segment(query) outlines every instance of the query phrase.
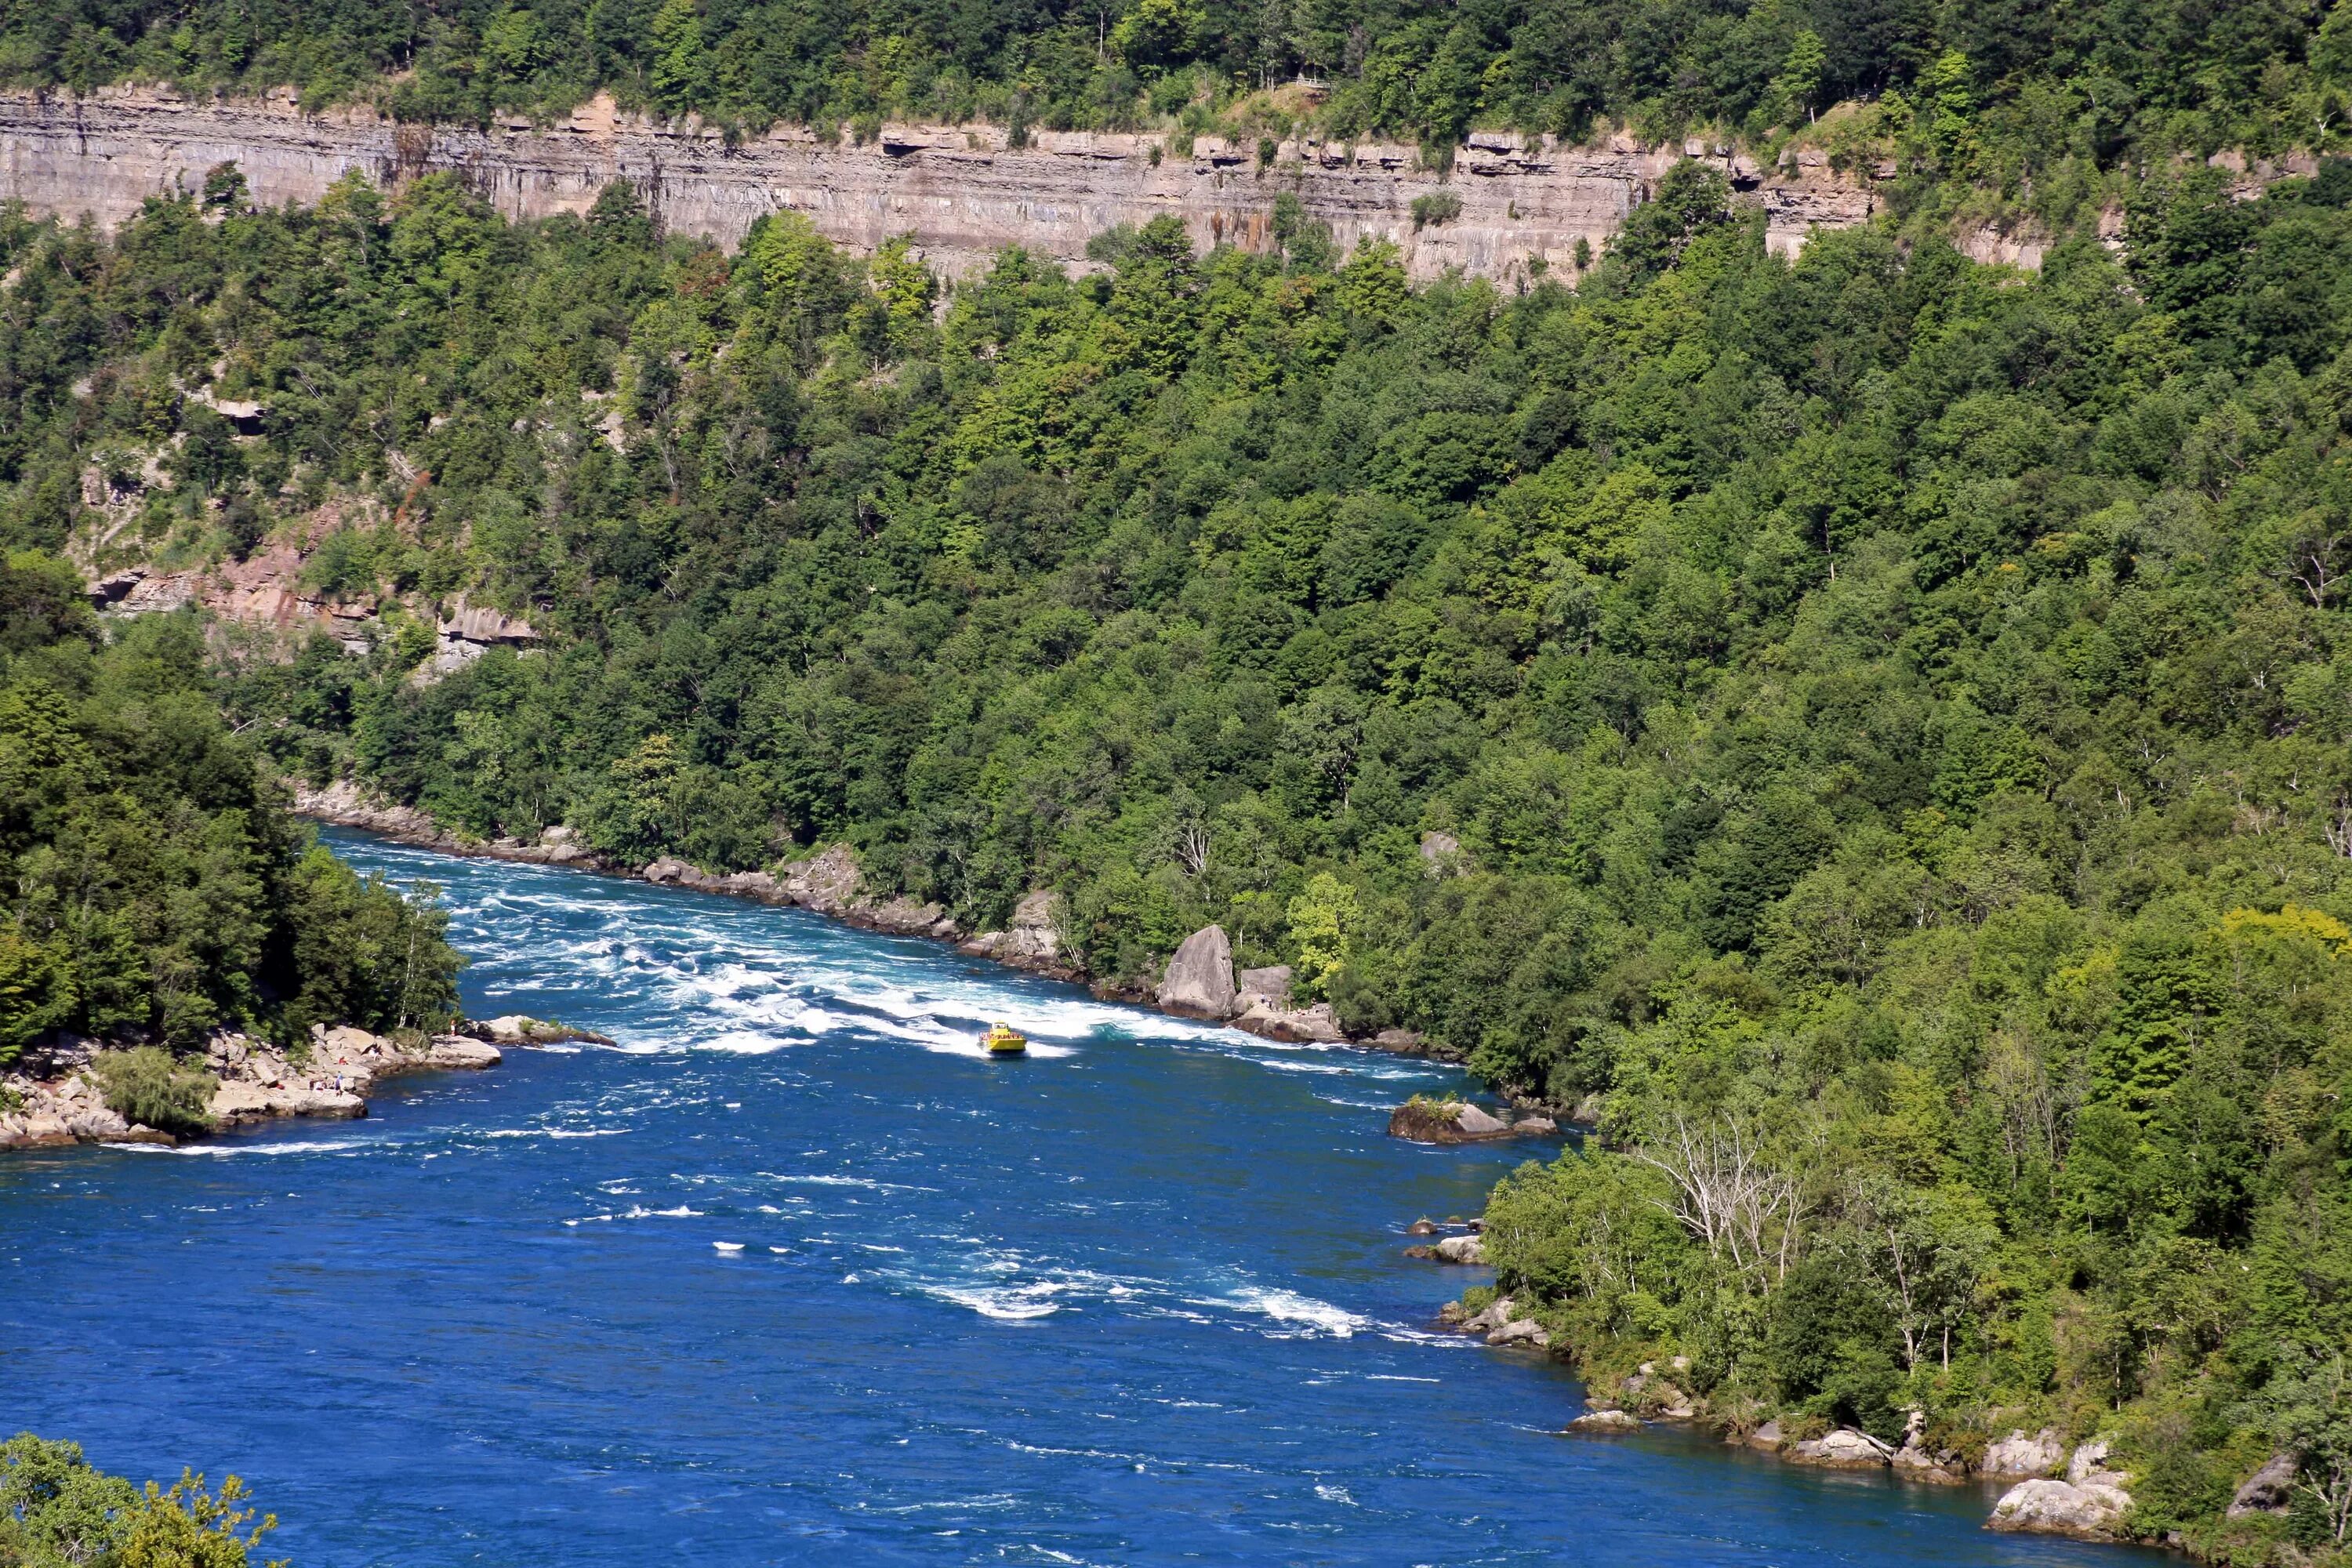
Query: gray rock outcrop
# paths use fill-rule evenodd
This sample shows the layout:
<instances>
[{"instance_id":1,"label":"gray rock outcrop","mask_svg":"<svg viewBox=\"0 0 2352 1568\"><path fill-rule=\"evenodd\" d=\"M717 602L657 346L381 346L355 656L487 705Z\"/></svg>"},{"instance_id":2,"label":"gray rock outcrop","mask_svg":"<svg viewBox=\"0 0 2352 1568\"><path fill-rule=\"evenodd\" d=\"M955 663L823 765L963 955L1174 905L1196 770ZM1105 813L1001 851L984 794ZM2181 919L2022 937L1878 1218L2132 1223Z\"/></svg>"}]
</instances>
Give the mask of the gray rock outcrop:
<instances>
[{"instance_id":1,"label":"gray rock outcrop","mask_svg":"<svg viewBox=\"0 0 2352 1568\"><path fill-rule=\"evenodd\" d=\"M1276 1008L1287 1007L1293 974L1293 966L1284 964L1244 970L1239 972L1237 986L1237 1005L1245 1010L1261 1002Z\"/></svg>"},{"instance_id":2,"label":"gray rock outcrop","mask_svg":"<svg viewBox=\"0 0 2352 1568\"><path fill-rule=\"evenodd\" d=\"M503 1058L495 1045L463 1034L443 1034L406 1047L357 1027L314 1027L308 1055L299 1059L270 1043L223 1029L210 1038L200 1064L215 1080L205 1111L215 1128L229 1128L279 1117L359 1118L367 1114L365 1097L378 1082L394 1075L424 1070L478 1070L497 1065ZM130 1122L106 1106L89 1065L88 1047L68 1051L44 1050L21 1062L44 1077L19 1071L0 1081L14 1110L0 1117L0 1150L86 1142L173 1142L172 1136Z\"/></svg>"},{"instance_id":3,"label":"gray rock outcrop","mask_svg":"<svg viewBox=\"0 0 2352 1568\"><path fill-rule=\"evenodd\" d=\"M2283 1514L2289 1510L2299 1467L2293 1456L2283 1452L2276 1454L2238 1489L2227 1510L2227 1518L2241 1518L2257 1514Z\"/></svg>"},{"instance_id":4,"label":"gray rock outcrop","mask_svg":"<svg viewBox=\"0 0 2352 1568\"><path fill-rule=\"evenodd\" d=\"M846 845L835 844L813 856L782 868L778 878L785 901L825 914L838 914L858 895L862 878L854 852Z\"/></svg>"},{"instance_id":5,"label":"gray rock outcrop","mask_svg":"<svg viewBox=\"0 0 2352 1568\"><path fill-rule=\"evenodd\" d=\"M1498 1295L1476 1314L1459 1319L1454 1325L1465 1332L1482 1335L1489 1334L1516 1320L1513 1300L1508 1296Z\"/></svg>"},{"instance_id":6,"label":"gray rock outcrop","mask_svg":"<svg viewBox=\"0 0 2352 1568\"><path fill-rule=\"evenodd\" d=\"M1819 1437L1799 1441L1786 1449L1786 1457L1796 1462L1834 1468L1886 1468L1895 1451L1890 1445L1853 1427L1839 1427Z\"/></svg>"},{"instance_id":7,"label":"gray rock outcrop","mask_svg":"<svg viewBox=\"0 0 2352 1568\"><path fill-rule=\"evenodd\" d=\"M1036 889L1024 896L1015 907L1008 930L983 932L961 945L961 952L1031 971L1058 973L1066 973L1064 926L1065 900L1054 889Z\"/></svg>"},{"instance_id":8,"label":"gray rock outcrop","mask_svg":"<svg viewBox=\"0 0 2352 1568\"><path fill-rule=\"evenodd\" d=\"M2122 1522L2133 1506L2126 1476L2105 1468L2108 1447L2104 1441L2080 1445L2068 1462L2066 1479L2035 1479L2019 1482L1999 1499L1989 1523L1994 1530L2064 1535L2090 1541L2119 1540Z\"/></svg>"},{"instance_id":9,"label":"gray rock outcrop","mask_svg":"<svg viewBox=\"0 0 2352 1568\"><path fill-rule=\"evenodd\" d=\"M1511 1125L1474 1105L1465 1103L1454 1120L1461 1131L1474 1138L1497 1136L1513 1131Z\"/></svg>"},{"instance_id":10,"label":"gray rock outcrop","mask_svg":"<svg viewBox=\"0 0 2352 1568\"><path fill-rule=\"evenodd\" d=\"M1993 1530L2064 1535L2084 1540L2105 1541L2117 1538L2117 1527L2133 1504L2129 1494L2117 1487L2105 1484L2081 1485L2053 1479L2036 1479L2017 1483L1999 1499L1989 1523Z\"/></svg>"},{"instance_id":11,"label":"gray rock outcrop","mask_svg":"<svg viewBox=\"0 0 2352 1568\"><path fill-rule=\"evenodd\" d=\"M1433 830L1423 832L1420 840L1419 852L1429 873L1433 876L1443 876L1463 869L1463 849L1458 838L1449 833Z\"/></svg>"},{"instance_id":12,"label":"gray rock outcrop","mask_svg":"<svg viewBox=\"0 0 2352 1568\"><path fill-rule=\"evenodd\" d=\"M1978 1469L1984 1478L2000 1479L2052 1477L2066 1461L2067 1453L2055 1430L2046 1427L2029 1436L2022 1429L2014 1429L2005 1437L1989 1445Z\"/></svg>"},{"instance_id":13,"label":"gray rock outcrop","mask_svg":"<svg viewBox=\"0 0 2352 1568\"><path fill-rule=\"evenodd\" d=\"M1221 926L1213 924L1186 938L1171 959L1156 995L1161 1009L1181 1015L1221 1021L1232 1016L1238 997L1232 969L1230 943Z\"/></svg>"},{"instance_id":14,"label":"gray rock outcrop","mask_svg":"<svg viewBox=\"0 0 2352 1568\"><path fill-rule=\"evenodd\" d=\"M1301 1008L1271 1003L1262 996L1248 1000L1245 1009L1231 1020L1234 1026L1264 1037L1289 1043L1339 1044L1347 1038L1329 1003L1317 1003Z\"/></svg>"},{"instance_id":15,"label":"gray rock outcrop","mask_svg":"<svg viewBox=\"0 0 2352 1568\"><path fill-rule=\"evenodd\" d=\"M1488 1345L1500 1347L1515 1344L1526 1344L1547 1349L1551 1342L1549 1331L1538 1322L1531 1319L1514 1319L1496 1328L1487 1334L1486 1342Z\"/></svg>"},{"instance_id":16,"label":"gray rock outcrop","mask_svg":"<svg viewBox=\"0 0 2352 1568\"><path fill-rule=\"evenodd\" d=\"M1447 1237L1434 1243L1433 1251L1439 1260L1448 1264L1467 1266L1486 1264L1482 1236L1469 1235Z\"/></svg>"}]
</instances>

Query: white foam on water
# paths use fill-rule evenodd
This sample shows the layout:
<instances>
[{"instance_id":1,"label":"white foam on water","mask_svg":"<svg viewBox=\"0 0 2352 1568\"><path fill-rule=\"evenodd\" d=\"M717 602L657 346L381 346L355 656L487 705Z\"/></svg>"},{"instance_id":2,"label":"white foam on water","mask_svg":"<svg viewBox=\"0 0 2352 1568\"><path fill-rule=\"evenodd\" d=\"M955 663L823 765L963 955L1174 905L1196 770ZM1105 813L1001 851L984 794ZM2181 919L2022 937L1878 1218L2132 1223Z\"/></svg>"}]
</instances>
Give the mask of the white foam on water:
<instances>
[{"instance_id":1,"label":"white foam on water","mask_svg":"<svg viewBox=\"0 0 2352 1568\"><path fill-rule=\"evenodd\" d=\"M215 1144L201 1143L169 1146L141 1144L108 1145L123 1151L195 1157L277 1156L314 1153L343 1155L358 1154L370 1149L394 1146L394 1140L378 1138L339 1141L292 1141L278 1142Z\"/></svg>"},{"instance_id":2,"label":"white foam on water","mask_svg":"<svg viewBox=\"0 0 2352 1568\"><path fill-rule=\"evenodd\" d=\"M783 1039L751 1029L735 1029L697 1041L695 1045L699 1048L751 1056L766 1055L792 1045L804 1042Z\"/></svg>"},{"instance_id":3,"label":"white foam on water","mask_svg":"<svg viewBox=\"0 0 2352 1568\"><path fill-rule=\"evenodd\" d=\"M494 1139L520 1139L542 1137L559 1139L592 1138L625 1135L635 1130L624 1128L563 1129L560 1128L488 1129L467 1133L464 1136Z\"/></svg>"},{"instance_id":4,"label":"white foam on water","mask_svg":"<svg viewBox=\"0 0 2352 1568\"><path fill-rule=\"evenodd\" d=\"M1195 1302L1200 1305L1217 1306L1256 1313L1281 1323L1296 1325L1300 1333L1325 1333L1336 1338L1349 1338L1360 1330L1370 1327L1370 1320L1328 1302L1293 1291L1252 1286L1244 1288L1222 1299Z\"/></svg>"},{"instance_id":5,"label":"white foam on water","mask_svg":"<svg viewBox=\"0 0 2352 1568\"><path fill-rule=\"evenodd\" d=\"M982 1316L1001 1321L1022 1321L1051 1315L1060 1310L1060 1304L1048 1299L1057 1288L1050 1281L1027 1286L990 1289L936 1287L924 1290L934 1298L967 1307Z\"/></svg>"},{"instance_id":6,"label":"white foam on water","mask_svg":"<svg viewBox=\"0 0 2352 1568\"><path fill-rule=\"evenodd\" d=\"M877 1192L930 1192L936 1189L883 1182L870 1178L823 1173L782 1173L761 1171L755 1173L764 1179L785 1184L850 1187Z\"/></svg>"},{"instance_id":7,"label":"white foam on water","mask_svg":"<svg viewBox=\"0 0 2352 1568\"><path fill-rule=\"evenodd\" d=\"M723 1254L740 1254L744 1249L744 1244L739 1242L715 1241L711 1244L715 1250Z\"/></svg>"}]
</instances>

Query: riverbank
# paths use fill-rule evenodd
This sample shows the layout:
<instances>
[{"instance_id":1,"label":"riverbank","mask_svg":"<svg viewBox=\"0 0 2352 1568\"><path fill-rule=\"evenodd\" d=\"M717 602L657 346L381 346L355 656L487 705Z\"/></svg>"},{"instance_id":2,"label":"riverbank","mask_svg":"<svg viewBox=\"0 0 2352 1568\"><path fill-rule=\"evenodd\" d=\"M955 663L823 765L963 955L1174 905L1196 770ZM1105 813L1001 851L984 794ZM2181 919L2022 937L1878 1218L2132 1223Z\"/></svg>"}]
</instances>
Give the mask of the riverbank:
<instances>
[{"instance_id":1,"label":"riverbank","mask_svg":"<svg viewBox=\"0 0 2352 1568\"><path fill-rule=\"evenodd\" d=\"M2134 1523L2134 1480L2103 1432L2067 1434L2052 1425L2021 1426L1996 1416L1991 1431L1932 1433L1916 1410L1898 1446L1864 1431L1786 1412L1764 1417L1753 1405L1727 1410L1691 1388L1691 1358L1680 1354L1617 1373L1594 1366L1538 1301L1484 1286L1444 1306L1438 1322L1496 1348L1531 1352L1569 1365L1585 1382L1586 1411L1567 1424L1564 1436L1622 1437L1657 1426L1713 1434L1728 1445L1800 1467L1879 1474L1923 1486L2000 1488L1984 1523L1990 1531L2055 1536L2100 1545L2162 1545L2202 1562L2236 1562L2226 1541L2198 1539L2176 1529L2151 1535ZM2273 1458L2236 1489L2224 1521L2249 1532L2287 1515L2294 1465L2282 1454ZM1456 1265L1486 1264L1476 1221L1467 1234L1406 1249L1409 1255Z\"/></svg>"},{"instance_id":2,"label":"riverbank","mask_svg":"<svg viewBox=\"0 0 2352 1568\"><path fill-rule=\"evenodd\" d=\"M309 1051L298 1055L232 1030L215 1033L198 1066L213 1081L202 1112L211 1132L281 1118L356 1119L367 1115L366 1096L383 1079L419 1071L485 1070L504 1059L499 1046L471 1034L444 1033L404 1042L348 1026L314 1029ZM78 1144L176 1144L185 1136L133 1121L108 1104L95 1065L99 1043L76 1037L32 1047L0 1081L0 1151L63 1147Z\"/></svg>"},{"instance_id":3,"label":"riverbank","mask_svg":"<svg viewBox=\"0 0 2352 1568\"><path fill-rule=\"evenodd\" d=\"M1293 1049L1109 1005L935 946L541 867L448 858L331 828L331 847L359 872L441 884L467 1012L577 1019L625 1047L506 1063L499 1079L377 1101L367 1121L289 1123L193 1158L33 1157L0 1184L0 1314L21 1364L15 1424L78 1435L116 1469L231 1458L304 1539L269 1543L308 1564L457 1568L469 1557L616 1568L682 1555L731 1568L793 1539L897 1560L1281 1561L1307 1539L1335 1562L1437 1559L1530 1568L1581 1558L1755 1568L1826 1568L1884 1558L2015 1568L2102 1568L2091 1551L1983 1535L1961 1492L1895 1494L1734 1459L1712 1443L1561 1446L1577 1390L1555 1367L1427 1334L1444 1277L1398 1259L1399 1220L1467 1215L1532 1146L1475 1143L1436 1152L1385 1137L1373 1107L1455 1088L1455 1074L1376 1052ZM973 1023L1003 1016L1055 1054L991 1064L969 1047Z\"/></svg>"}]
</instances>

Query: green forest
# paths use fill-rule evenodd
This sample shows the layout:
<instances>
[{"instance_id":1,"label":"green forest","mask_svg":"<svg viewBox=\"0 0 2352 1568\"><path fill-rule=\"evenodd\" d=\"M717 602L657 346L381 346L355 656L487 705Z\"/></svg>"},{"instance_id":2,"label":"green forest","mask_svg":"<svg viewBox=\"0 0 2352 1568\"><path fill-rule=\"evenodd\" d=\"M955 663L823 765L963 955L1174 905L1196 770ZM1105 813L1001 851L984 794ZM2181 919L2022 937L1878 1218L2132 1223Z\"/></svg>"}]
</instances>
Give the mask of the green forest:
<instances>
[{"instance_id":1,"label":"green forest","mask_svg":"<svg viewBox=\"0 0 2352 1568\"><path fill-rule=\"evenodd\" d=\"M2066 7L2024 0L977 0L952 5L922 0L454 0L425 6L341 0L14 0L0 8L0 84L83 89L119 80L169 81L195 91L295 88L308 105L374 100L404 119L481 121L499 112L557 118L599 89L629 106L754 132L782 119L836 130L888 116L1049 128L1314 130L1332 137L1401 136L1447 150L1474 127L1580 135L1627 122L1655 141L1705 127L1768 143L1845 100L1869 100L1857 131L1916 129L1936 147L1940 174L1992 182L2012 197L2133 158L2239 147L2267 153L2343 139L2352 83L2352 11L2307 0L2097 0Z\"/></svg>"},{"instance_id":2,"label":"green forest","mask_svg":"<svg viewBox=\"0 0 2352 1568\"><path fill-rule=\"evenodd\" d=\"M1416 1029L1499 1089L1595 1120L1583 1150L1506 1182L1486 1216L1497 1272L1595 1376L1680 1354L1712 1420L1903 1433L1914 1411L1957 1453L2015 1426L2108 1435L2135 1479L2133 1528L2237 1563L2325 1560L2352 1521L2352 163L2236 200L2222 172L2160 159L2129 180L2120 246L2064 238L2032 275L1967 261L1924 205L1776 258L1711 167L1678 164L1579 285L1409 284L1391 247L1349 252L1285 201L1272 253L1195 252L1173 219L1100 236L1081 278L1017 251L950 288L900 242L855 258L790 214L764 219L734 254L659 231L625 184L586 216L512 226L443 175L387 194L353 176L313 211L254 211L233 167L118 234L0 216L0 540L9 547L0 764L51 794L9 790L8 1028L121 1005L180 1036L214 1017L391 1007L365 971L312 999L300 945L326 909L383 940L409 911L301 851L255 769L365 784L482 837L568 825L613 858L745 869L846 840L873 880L996 926L1032 887L1066 894L1072 942L1097 978L1147 984L1187 931L1222 921L1242 963L1284 963L1354 1031ZM1664 111L1738 121L1809 35L1824 58L1799 105L1866 88L1882 109L1946 82L1906 123L1956 163L2034 142L2117 178L2119 148L2318 138L2333 24L2299 9L1968 11L1989 33L1965 49L1930 16L1825 10L1649 7L1334 22L1367 49L1463 47L1508 118ZM150 73L165 47L193 80L467 82L472 113L507 89L445 64L504 27L543 39L534 103L615 81L657 98L665 67L634 52L685 16L722 112L810 113L884 102L870 17L786 51L817 86L746 74L782 25L719 6L389 12L284 16L226 54L230 13L10 9L5 68L31 79ZM293 650L160 616L100 635L68 569L235 561L294 542L310 594L386 605L363 653L323 634ZM1130 26L1108 12L907 46L936 80L988 81ZM421 679L436 610L458 597L527 617L546 641ZM2288 1514L2224 1521L2236 1483L2284 1450L2303 1479ZM192 982L120 990L115 951L173 954ZM176 856L68 900L65 867L131 863ZM1300 45L1267 68L1345 69ZM1763 63L1710 76L1702 47Z\"/></svg>"},{"instance_id":3,"label":"green forest","mask_svg":"<svg viewBox=\"0 0 2352 1568\"><path fill-rule=\"evenodd\" d=\"M419 1026L450 1013L457 958L441 938L445 916L429 902L357 878L289 816L269 769L223 721L202 630L187 617L136 622L108 637L90 606L79 572L57 556L18 548L0 557L0 1068L39 1037L56 1032L192 1051L219 1026L245 1028L298 1045L314 1024L352 1023L376 1029Z\"/></svg>"}]
</instances>

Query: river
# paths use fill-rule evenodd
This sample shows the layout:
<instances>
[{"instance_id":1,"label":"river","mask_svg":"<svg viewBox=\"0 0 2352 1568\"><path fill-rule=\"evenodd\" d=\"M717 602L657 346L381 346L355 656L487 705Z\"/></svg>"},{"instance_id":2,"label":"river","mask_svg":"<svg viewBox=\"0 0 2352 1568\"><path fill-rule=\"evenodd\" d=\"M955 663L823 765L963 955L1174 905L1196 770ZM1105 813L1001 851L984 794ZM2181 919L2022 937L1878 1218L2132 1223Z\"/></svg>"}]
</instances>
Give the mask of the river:
<instances>
[{"instance_id":1,"label":"river","mask_svg":"<svg viewBox=\"0 0 2352 1568\"><path fill-rule=\"evenodd\" d=\"M1412 1219L1474 1214L1494 1178L1545 1145L1431 1150L1386 1138L1385 1110L1412 1091L1461 1086L1453 1070L1353 1050L1286 1047L1092 1000L1080 990L790 911L551 869L455 859L341 832L334 846L361 867L443 885L474 1016L525 1012L606 1032L619 1047L512 1051L494 1072L397 1080L358 1123L287 1123L171 1151L72 1150L0 1161L0 1429L78 1438L102 1467L139 1476L239 1472L285 1521L269 1549L305 1568L689 1563L1499 1564L2133 1563L2141 1554L1988 1534L1988 1493L1803 1470L1670 1431L1620 1440L1560 1437L1578 1389L1557 1367L1431 1331L1435 1307L1482 1276L1401 1258ZM1027 1060L987 1061L972 1039L1001 1016L1038 1042Z\"/></svg>"}]
</instances>

